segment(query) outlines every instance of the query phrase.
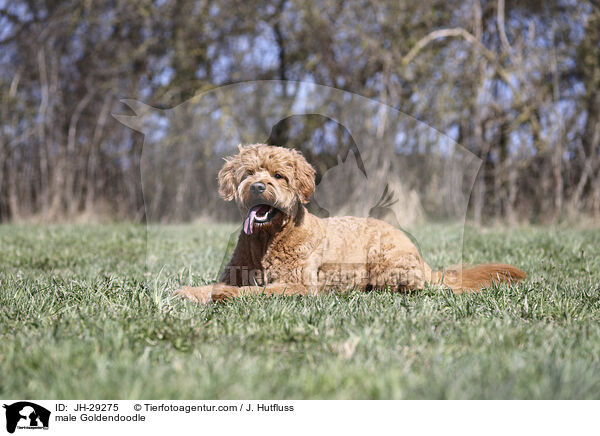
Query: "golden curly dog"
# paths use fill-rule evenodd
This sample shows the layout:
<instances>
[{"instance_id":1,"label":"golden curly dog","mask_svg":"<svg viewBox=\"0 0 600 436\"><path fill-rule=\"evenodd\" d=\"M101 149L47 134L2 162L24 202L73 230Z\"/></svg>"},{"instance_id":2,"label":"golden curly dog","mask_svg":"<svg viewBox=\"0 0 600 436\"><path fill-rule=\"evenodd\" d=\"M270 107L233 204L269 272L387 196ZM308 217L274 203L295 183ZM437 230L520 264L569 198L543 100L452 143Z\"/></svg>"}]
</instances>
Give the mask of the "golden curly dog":
<instances>
[{"instance_id":1,"label":"golden curly dog","mask_svg":"<svg viewBox=\"0 0 600 436\"><path fill-rule=\"evenodd\" d=\"M315 188L315 170L298 151L281 147L254 144L239 147L239 154L227 159L218 176L220 195L227 201L235 200L244 218L243 229L232 257L217 284L199 287L185 287L177 291L179 295L201 303L249 294L316 294L328 292L334 289L344 290L353 287L365 290L389 288L400 292L423 288L427 284L446 285L456 292L479 289L491 285L493 281L508 282L523 279L526 274L514 266L502 264L483 264L467 268L455 267L442 272L433 271L422 258L414 244L402 231L384 222L372 218L336 217L321 219L309 213L305 207Z\"/></svg>"}]
</instances>

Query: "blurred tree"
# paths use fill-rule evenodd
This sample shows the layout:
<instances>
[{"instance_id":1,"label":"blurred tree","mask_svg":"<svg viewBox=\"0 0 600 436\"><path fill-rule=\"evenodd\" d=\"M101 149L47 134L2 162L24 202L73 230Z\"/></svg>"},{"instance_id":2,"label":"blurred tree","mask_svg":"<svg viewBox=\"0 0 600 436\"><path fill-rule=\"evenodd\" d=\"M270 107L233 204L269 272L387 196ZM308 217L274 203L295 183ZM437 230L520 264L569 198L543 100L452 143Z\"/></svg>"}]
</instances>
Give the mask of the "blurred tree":
<instances>
[{"instance_id":1,"label":"blurred tree","mask_svg":"<svg viewBox=\"0 0 600 436\"><path fill-rule=\"evenodd\" d=\"M224 84L257 79L301 80L328 85L373 98L424 121L470 149L485 161L473 192L471 207L474 219L525 219L554 220L581 214L600 216L600 4L593 0L512 1L494 0L398 2L394 1L274 0L262 1L120 0L16 0L0 2L0 220L36 217L47 220L92 216L110 216L138 220L144 217L140 175L142 136L117 123L109 114L125 111L118 99L132 96L159 108L174 107L198 93ZM322 135L329 121L315 118L300 130L280 123L275 136L292 144ZM198 170L208 182L219 168L218 152L210 142L202 142ZM421 195L434 200L439 184L424 182ZM331 152L314 149L306 151L313 159L318 153L330 166ZM230 213L216 203L210 209L215 216ZM172 195L184 202L183 191ZM378 131L383 139L383 121ZM283 94L294 90L282 87Z\"/></svg>"}]
</instances>

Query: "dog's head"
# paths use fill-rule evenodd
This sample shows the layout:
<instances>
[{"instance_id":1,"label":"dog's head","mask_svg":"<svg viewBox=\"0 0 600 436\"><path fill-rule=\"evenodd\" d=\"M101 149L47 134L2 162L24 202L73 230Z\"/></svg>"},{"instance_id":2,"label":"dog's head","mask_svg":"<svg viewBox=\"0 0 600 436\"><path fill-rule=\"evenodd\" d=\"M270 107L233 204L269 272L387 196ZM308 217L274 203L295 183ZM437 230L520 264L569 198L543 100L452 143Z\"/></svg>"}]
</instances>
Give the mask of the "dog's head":
<instances>
[{"instance_id":1,"label":"dog's head","mask_svg":"<svg viewBox=\"0 0 600 436\"><path fill-rule=\"evenodd\" d=\"M218 176L220 195L227 201L235 200L244 218L244 232L249 235L256 231L278 231L295 217L301 204L307 203L315 188L314 180L315 170L297 150L261 144L244 146L238 146L240 153L227 159Z\"/></svg>"}]
</instances>

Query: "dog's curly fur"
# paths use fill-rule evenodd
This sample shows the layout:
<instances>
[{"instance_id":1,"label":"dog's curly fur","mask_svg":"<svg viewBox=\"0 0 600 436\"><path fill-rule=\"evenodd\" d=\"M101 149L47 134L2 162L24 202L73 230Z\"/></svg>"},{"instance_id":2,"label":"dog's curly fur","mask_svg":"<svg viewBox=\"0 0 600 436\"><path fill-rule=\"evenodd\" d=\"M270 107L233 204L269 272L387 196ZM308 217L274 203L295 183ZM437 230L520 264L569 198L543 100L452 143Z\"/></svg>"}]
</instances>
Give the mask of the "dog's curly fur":
<instances>
[{"instance_id":1,"label":"dog's curly fur","mask_svg":"<svg viewBox=\"0 0 600 436\"><path fill-rule=\"evenodd\" d=\"M372 218L338 217L321 219L309 213L305 207L315 188L315 170L298 151L281 147L254 144L239 147L239 153L227 159L218 176L220 195L227 201L235 200L245 221L233 256L217 284L200 287L185 287L176 292L180 295L201 303L233 297L246 293L289 294L317 294L336 289L343 290L354 287L366 290L388 288L400 291L407 291L422 288L428 283L446 285L456 292L481 289L495 281L508 282L523 279L526 275L514 266L502 264L485 264L467 268L457 267L440 272L432 271L409 238L400 230L384 222ZM255 219L257 210L264 214L262 222Z\"/></svg>"}]
</instances>

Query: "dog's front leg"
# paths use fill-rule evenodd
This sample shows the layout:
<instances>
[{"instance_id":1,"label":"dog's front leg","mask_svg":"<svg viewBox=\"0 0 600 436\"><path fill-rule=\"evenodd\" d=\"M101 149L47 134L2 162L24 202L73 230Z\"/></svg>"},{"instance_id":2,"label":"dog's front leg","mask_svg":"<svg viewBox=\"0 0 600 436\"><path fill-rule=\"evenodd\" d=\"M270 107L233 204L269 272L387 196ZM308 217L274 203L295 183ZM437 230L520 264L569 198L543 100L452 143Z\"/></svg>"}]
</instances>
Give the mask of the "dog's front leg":
<instances>
[{"instance_id":1,"label":"dog's front leg","mask_svg":"<svg viewBox=\"0 0 600 436\"><path fill-rule=\"evenodd\" d=\"M179 289L175 291L175 295L191 300L191 301L203 304L207 304L211 301L213 290L216 285L209 285L205 286L197 287L192 287L186 286Z\"/></svg>"},{"instance_id":2,"label":"dog's front leg","mask_svg":"<svg viewBox=\"0 0 600 436\"><path fill-rule=\"evenodd\" d=\"M262 294L271 295L303 295L317 293L309 287L297 284L287 284L277 283L264 286L246 286L238 287L220 283L199 287L184 287L176 291L175 294L180 296L205 305L211 301L220 301L244 295Z\"/></svg>"}]
</instances>

